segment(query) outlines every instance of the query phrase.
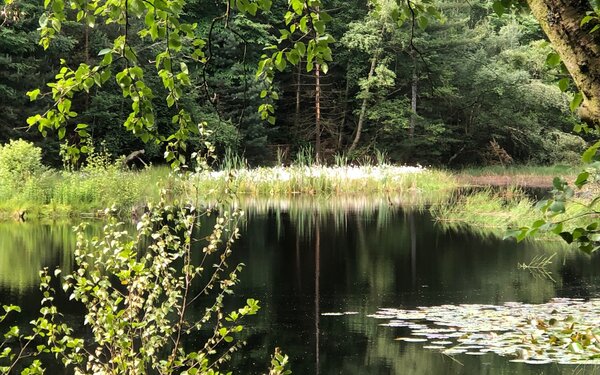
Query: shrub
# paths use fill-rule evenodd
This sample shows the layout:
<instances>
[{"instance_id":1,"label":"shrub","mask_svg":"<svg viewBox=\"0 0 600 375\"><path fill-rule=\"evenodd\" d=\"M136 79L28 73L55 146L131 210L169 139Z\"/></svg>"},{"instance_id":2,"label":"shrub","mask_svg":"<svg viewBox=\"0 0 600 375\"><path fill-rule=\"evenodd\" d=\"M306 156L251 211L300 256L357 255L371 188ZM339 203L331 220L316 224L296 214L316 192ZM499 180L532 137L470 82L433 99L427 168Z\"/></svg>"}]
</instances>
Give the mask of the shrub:
<instances>
[{"instance_id":1,"label":"shrub","mask_svg":"<svg viewBox=\"0 0 600 375\"><path fill-rule=\"evenodd\" d=\"M22 181L38 175L46 169L41 162L41 148L35 146L31 143L21 139L17 140L11 140L10 143L0 146L0 175L9 177L14 181Z\"/></svg>"},{"instance_id":2,"label":"shrub","mask_svg":"<svg viewBox=\"0 0 600 375\"><path fill-rule=\"evenodd\" d=\"M17 362L22 359L30 374L43 374L39 357L44 352L51 352L76 374L132 375L149 373L217 375L222 364L244 344L241 340L242 324L246 317L254 314L260 309L258 301L250 299L233 311L225 310L224 300L238 282L238 275L243 265L229 267L227 263L232 252L232 246L239 236L238 225L241 211L223 212L213 223L212 230L202 243L198 229L206 212L196 210L192 204L173 206L161 201L142 216L135 233L129 234L118 220L110 215L100 237L91 239L85 234L85 224L80 225L77 230L78 240L75 255L77 269L60 280L61 271L43 270L41 288L44 294L39 317L30 323L34 326L32 336L23 337L15 326L5 337L15 337L30 345L34 339L40 339L32 350L35 359L33 363L22 353L11 354L11 350L0 353L0 373L11 372ZM70 321L64 319L54 302L58 292L52 286L58 279L71 299L81 304L85 311L82 321L90 330L90 334L75 330ZM276 351L271 374L286 374L287 357ZM7 306L4 312L19 311L19 307ZM208 334L206 341L196 339ZM203 253L200 257L192 255L199 252ZM0 313L0 323L4 319Z\"/></svg>"},{"instance_id":3,"label":"shrub","mask_svg":"<svg viewBox=\"0 0 600 375\"><path fill-rule=\"evenodd\" d=\"M36 189L36 185L41 177L47 170L43 165L41 159L41 149L26 141L20 139L18 140L11 140L10 143L0 146L0 199L4 201L18 197L26 190L30 192Z\"/></svg>"}]
</instances>

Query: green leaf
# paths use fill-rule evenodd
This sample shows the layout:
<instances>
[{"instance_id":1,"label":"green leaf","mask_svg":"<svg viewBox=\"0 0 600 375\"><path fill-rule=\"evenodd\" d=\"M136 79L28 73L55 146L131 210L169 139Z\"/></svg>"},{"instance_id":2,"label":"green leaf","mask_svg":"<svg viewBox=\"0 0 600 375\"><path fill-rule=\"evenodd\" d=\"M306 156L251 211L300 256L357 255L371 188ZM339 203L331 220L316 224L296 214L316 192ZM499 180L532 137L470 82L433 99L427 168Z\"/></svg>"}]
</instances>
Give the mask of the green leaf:
<instances>
[{"instance_id":1,"label":"green leaf","mask_svg":"<svg viewBox=\"0 0 600 375\"><path fill-rule=\"evenodd\" d=\"M113 51L111 50L113 49L107 48L100 50L98 54L98 56L102 56L107 54Z\"/></svg>"},{"instance_id":2,"label":"green leaf","mask_svg":"<svg viewBox=\"0 0 600 375\"><path fill-rule=\"evenodd\" d=\"M181 42L179 34L175 32L172 32L169 34L168 45L169 48L174 50L175 51L179 51L181 47Z\"/></svg>"},{"instance_id":3,"label":"green leaf","mask_svg":"<svg viewBox=\"0 0 600 375\"><path fill-rule=\"evenodd\" d=\"M34 89L36 90L28 91L27 93L28 98L29 96L30 101L35 101L40 93L40 89Z\"/></svg>"},{"instance_id":4,"label":"green leaf","mask_svg":"<svg viewBox=\"0 0 600 375\"><path fill-rule=\"evenodd\" d=\"M582 161L585 163L591 163L593 159L597 152L598 148L600 148L600 140L586 150L582 155Z\"/></svg>"},{"instance_id":5,"label":"green leaf","mask_svg":"<svg viewBox=\"0 0 600 375\"><path fill-rule=\"evenodd\" d=\"M563 92L564 92L568 89L569 85L570 82L568 78L561 78L563 79L559 80L558 85L559 89Z\"/></svg>"},{"instance_id":6,"label":"green leaf","mask_svg":"<svg viewBox=\"0 0 600 375\"><path fill-rule=\"evenodd\" d=\"M571 233L572 235L572 239L575 240L579 239L587 233L587 232L584 228L578 227L579 228L575 228Z\"/></svg>"},{"instance_id":7,"label":"green leaf","mask_svg":"<svg viewBox=\"0 0 600 375\"><path fill-rule=\"evenodd\" d=\"M283 51L282 53L281 51L277 53L275 59L275 66L279 71L283 71L285 68L287 64L285 59L284 58Z\"/></svg>"},{"instance_id":8,"label":"green leaf","mask_svg":"<svg viewBox=\"0 0 600 375\"><path fill-rule=\"evenodd\" d=\"M565 206L564 202L560 201L556 201L550 206L550 210L555 213L561 213L565 212Z\"/></svg>"},{"instance_id":9,"label":"green leaf","mask_svg":"<svg viewBox=\"0 0 600 375\"><path fill-rule=\"evenodd\" d=\"M594 17L590 15L587 15L581 20L580 25L581 26L583 26L591 21Z\"/></svg>"},{"instance_id":10,"label":"green leaf","mask_svg":"<svg viewBox=\"0 0 600 375\"><path fill-rule=\"evenodd\" d=\"M314 63L312 61L308 61L306 65L306 70L307 72L311 72L312 71L314 67Z\"/></svg>"},{"instance_id":11,"label":"green leaf","mask_svg":"<svg viewBox=\"0 0 600 375\"><path fill-rule=\"evenodd\" d=\"M561 223L559 223L555 225L553 229L550 230L555 234L560 234L563 230L563 224Z\"/></svg>"},{"instance_id":12,"label":"green leaf","mask_svg":"<svg viewBox=\"0 0 600 375\"><path fill-rule=\"evenodd\" d=\"M586 184L589 176L590 175L589 172L583 172L579 174L575 182L575 185L579 188Z\"/></svg>"},{"instance_id":13,"label":"green leaf","mask_svg":"<svg viewBox=\"0 0 600 375\"><path fill-rule=\"evenodd\" d=\"M493 9L496 14L501 17L504 13L505 12L505 8L500 1L495 1L492 6Z\"/></svg>"},{"instance_id":14,"label":"green leaf","mask_svg":"<svg viewBox=\"0 0 600 375\"><path fill-rule=\"evenodd\" d=\"M318 34L324 34L325 32L325 23L322 21L320 20L312 22L315 29Z\"/></svg>"},{"instance_id":15,"label":"green leaf","mask_svg":"<svg viewBox=\"0 0 600 375\"><path fill-rule=\"evenodd\" d=\"M296 43L295 44L295 48L297 52L298 50L299 55L302 57L305 55L306 51L306 44L300 41Z\"/></svg>"},{"instance_id":16,"label":"green leaf","mask_svg":"<svg viewBox=\"0 0 600 375\"><path fill-rule=\"evenodd\" d=\"M560 191L564 190L564 182L562 178L558 177L554 177L553 180L553 187L558 190Z\"/></svg>"},{"instance_id":17,"label":"green leaf","mask_svg":"<svg viewBox=\"0 0 600 375\"><path fill-rule=\"evenodd\" d=\"M523 230L520 228L516 229L509 229L504 233L503 238L505 240L511 238L517 238L522 234Z\"/></svg>"},{"instance_id":18,"label":"green leaf","mask_svg":"<svg viewBox=\"0 0 600 375\"><path fill-rule=\"evenodd\" d=\"M583 100L583 95L581 92L577 92L579 93L576 93L573 99L570 104L570 108L573 113L581 104Z\"/></svg>"},{"instance_id":19,"label":"green leaf","mask_svg":"<svg viewBox=\"0 0 600 375\"><path fill-rule=\"evenodd\" d=\"M546 64L547 64L552 67L555 67L559 65L561 61L560 57L557 53L553 52L552 52L548 54L546 60Z\"/></svg>"},{"instance_id":20,"label":"green leaf","mask_svg":"<svg viewBox=\"0 0 600 375\"><path fill-rule=\"evenodd\" d=\"M570 244L573 242L573 235L569 232L562 232L558 234L562 237L564 241Z\"/></svg>"},{"instance_id":21,"label":"green leaf","mask_svg":"<svg viewBox=\"0 0 600 375\"><path fill-rule=\"evenodd\" d=\"M291 6L294 11L297 15L301 15L303 11L304 7L304 1L300 0L291 0L290 3Z\"/></svg>"},{"instance_id":22,"label":"green leaf","mask_svg":"<svg viewBox=\"0 0 600 375\"><path fill-rule=\"evenodd\" d=\"M534 228L538 228L545 224L546 222L547 221L541 219L536 221L535 221L532 226Z\"/></svg>"}]
</instances>

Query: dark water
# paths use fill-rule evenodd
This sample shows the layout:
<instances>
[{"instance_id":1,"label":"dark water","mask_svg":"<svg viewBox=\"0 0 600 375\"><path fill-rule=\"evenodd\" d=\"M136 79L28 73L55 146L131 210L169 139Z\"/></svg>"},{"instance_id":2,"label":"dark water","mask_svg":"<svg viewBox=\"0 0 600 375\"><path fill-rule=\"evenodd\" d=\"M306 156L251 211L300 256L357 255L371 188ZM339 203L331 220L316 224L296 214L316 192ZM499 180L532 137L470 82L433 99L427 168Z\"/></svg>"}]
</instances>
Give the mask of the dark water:
<instances>
[{"instance_id":1,"label":"dark water","mask_svg":"<svg viewBox=\"0 0 600 375\"><path fill-rule=\"evenodd\" d=\"M527 374L600 373L594 367L549 365L535 366L512 362L490 353L479 357L464 355L450 357L422 348L422 343L407 343L393 340L404 333L401 329L380 326L381 321L366 317L381 307L409 308L442 304L481 303L500 304L509 301L543 303L554 297L591 297L600 295L600 258L580 254L555 243L534 242L519 244L468 230L443 228L435 224L427 212L401 208L382 200L349 207L288 202L274 207L248 208L248 219L242 226L243 235L236 248L234 258L247 264L231 305L247 298L259 298L262 308L259 314L248 321L248 344L232 363L240 374L265 373L269 357L276 346L290 356L294 374ZM68 271L71 267L74 238L68 223L1 223L0 228L0 293L2 303L19 303L31 312L35 310L37 271L42 266L62 265ZM548 269L554 281L518 268L517 263L528 263L536 255L549 255L557 253ZM353 313L341 316L326 315L341 312Z\"/></svg>"}]
</instances>

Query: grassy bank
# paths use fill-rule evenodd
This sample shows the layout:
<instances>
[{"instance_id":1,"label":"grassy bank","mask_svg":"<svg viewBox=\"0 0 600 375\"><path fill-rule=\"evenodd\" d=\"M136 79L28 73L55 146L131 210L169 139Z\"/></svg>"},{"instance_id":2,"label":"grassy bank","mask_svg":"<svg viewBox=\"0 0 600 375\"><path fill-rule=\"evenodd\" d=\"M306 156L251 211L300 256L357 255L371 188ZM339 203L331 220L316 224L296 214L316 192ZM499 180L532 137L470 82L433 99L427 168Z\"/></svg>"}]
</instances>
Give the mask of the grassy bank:
<instances>
[{"instance_id":1,"label":"grassy bank","mask_svg":"<svg viewBox=\"0 0 600 375\"><path fill-rule=\"evenodd\" d=\"M256 196L326 195L357 195L383 193L403 193L411 191L417 193L428 193L452 189L458 186L456 179L450 173L419 167L396 166L388 165L355 167L351 166L339 167L315 166L299 166L225 170L217 172L206 172L195 176L192 180L203 191L221 191L228 181L232 183L238 194Z\"/></svg>"},{"instance_id":2,"label":"grassy bank","mask_svg":"<svg viewBox=\"0 0 600 375\"><path fill-rule=\"evenodd\" d=\"M552 181L555 176L560 176L570 181L574 180L580 170L580 167L564 165L540 166L523 165L521 166L507 166L509 167L498 166L476 167L466 168L456 172L456 176L461 185L472 186L509 186L532 187L538 187L543 188L552 186Z\"/></svg>"},{"instance_id":3,"label":"grassy bank","mask_svg":"<svg viewBox=\"0 0 600 375\"><path fill-rule=\"evenodd\" d=\"M388 166L340 167L285 167L229 170L192 174L187 177L174 176L168 167L154 166L138 171L125 170L116 162L94 164L72 172L46 169L21 181L0 178L0 217L4 218L24 216L29 217L59 217L79 215L94 215L104 208L114 206L124 215L130 215L148 202L158 200L161 189L174 198L194 197L198 199L216 199L227 191L235 191L239 196L258 197L287 197L306 195L323 197L386 194L410 194L416 202L430 202L442 192L447 192L457 186L456 180L449 173L421 168Z\"/></svg>"},{"instance_id":4,"label":"grassy bank","mask_svg":"<svg viewBox=\"0 0 600 375\"><path fill-rule=\"evenodd\" d=\"M0 217L6 219L10 217L18 219L45 217L62 217L80 215L96 215L99 210L113 206L126 215L136 208L143 206L146 202L158 199L160 192L160 186L168 186L171 180L169 176L170 170L165 167L153 167L138 171L124 170L113 165L104 168L87 168L83 170L74 172L51 170L47 170L40 174L26 179L18 186L12 181L0 181Z\"/></svg>"},{"instance_id":5,"label":"grassy bank","mask_svg":"<svg viewBox=\"0 0 600 375\"><path fill-rule=\"evenodd\" d=\"M488 188L479 191L464 193L458 193L452 200L439 204L431 205L430 211L435 220L444 226L452 228L468 226L500 235L506 233L509 228L531 227L535 221L543 218L543 214L536 207L537 202L527 195L521 188L514 187L496 189ZM556 222L564 221L564 230L570 231L579 226L588 226L590 217L582 218L581 214L588 211L586 205L591 200L581 196L570 199L570 203L565 206L566 212L547 218L547 222ZM558 239L558 236L547 234L543 237ZM578 218L571 220L565 219Z\"/></svg>"},{"instance_id":6,"label":"grassy bank","mask_svg":"<svg viewBox=\"0 0 600 375\"><path fill-rule=\"evenodd\" d=\"M512 225L518 227L531 224L540 215L534 208L535 202L524 194L519 188L513 187L505 189L485 189L480 191L458 194L453 201L435 205L429 209L435 220L445 225L452 226L468 225L495 230L504 230Z\"/></svg>"},{"instance_id":7,"label":"grassy bank","mask_svg":"<svg viewBox=\"0 0 600 375\"><path fill-rule=\"evenodd\" d=\"M428 168L390 165L381 160L377 165L352 166L340 160L336 166L323 166L304 156L288 167L269 167L249 168L243 159L231 154L224 158L220 171L207 171L189 174L185 177L175 176L168 167L154 166L137 171L128 170L120 160L113 161L105 152L95 152L88 156L84 164L75 171L60 171L44 167L41 162L41 150L24 141L19 140L0 147L0 217L62 217L82 214L93 215L104 208L114 206L124 215L135 215L147 202L157 200L163 190L173 198L193 197L200 200L215 200L232 191L241 196L263 198L287 199L298 196L317 197L321 199L337 196L353 199L376 196L397 197L405 204L422 206L435 203L432 211L438 220L446 222L480 223L487 226L500 227L524 223L535 215L527 213L534 203L514 189L508 190L500 197L490 190L456 200L449 204L442 204L454 189L470 184L464 182L464 177L521 176L527 175L547 178L570 171L569 167L524 167L504 169L492 168L473 168L457 174Z\"/></svg>"}]
</instances>

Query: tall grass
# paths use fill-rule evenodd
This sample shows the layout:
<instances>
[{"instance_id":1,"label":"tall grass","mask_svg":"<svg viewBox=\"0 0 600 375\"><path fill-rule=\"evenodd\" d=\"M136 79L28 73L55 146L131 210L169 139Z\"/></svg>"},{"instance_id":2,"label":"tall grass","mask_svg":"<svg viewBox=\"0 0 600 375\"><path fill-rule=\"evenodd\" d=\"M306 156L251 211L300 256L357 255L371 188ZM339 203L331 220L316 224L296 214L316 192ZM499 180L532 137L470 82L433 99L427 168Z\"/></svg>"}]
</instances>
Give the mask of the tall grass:
<instances>
[{"instance_id":1,"label":"tall grass","mask_svg":"<svg viewBox=\"0 0 600 375\"><path fill-rule=\"evenodd\" d=\"M507 229L512 228L531 227L535 221L541 219L545 216L535 207L537 202L530 197L520 188L514 186L501 189L494 189L488 188L475 192L459 193L456 197L445 202L432 205L429 210L435 220L445 227L454 228L464 226L474 227L488 232L505 233ZM579 197L572 199L570 203L566 205L566 212L545 218L549 222L563 222L563 230L570 231L579 226L586 226L589 219L582 217L582 214L590 211L586 206L589 199ZM548 233L539 232L546 239L551 238L560 239Z\"/></svg>"},{"instance_id":2,"label":"tall grass","mask_svg":"<svg viewBox=\"0 0 600 375\"><path fill-rule=\"evenodd\" d=\"M506 189L484 189L480 191L458 195L453 201L434 205L429 209L434 219L446 225L455 226L464 224L486 228L504 230L511 226L522 226L531 224L539 215L534 209L535 202L520 189L515 187L510 187Z\"/></svg>"},{"instance_id":3,"label":"tall grass","mask_svg":"<svg viewBox=\"0 0 600 375\"><path fill-rule=\"evenodd\" d=\"M110 164L87 167L79 171L61 171L49 170L39 175L25 180L21 189L8 192L0 190L0 215L5 217L15 215L33 217L42 217L46 216L59 217L81 214L95 214L104 208L114 206L124 214L129 214L138 207L142 207L149 201L156 201L159 197L161 188L176 189L169 175L171 170L167 167L152 167L137 171L133 171L121 168L118 161Z\"/></svg>"},{"instance_id":4,"label":"tall grass","mask_svg":"<svg viewBox=\"0 0 600 375\"><path fill-rule=\"evenodd\" d=\"M348 195L382 193L401 193L409 191L420 193L452 189L457 186L457 182L451 174L441 171L431 170L419 167L401 167L388 165L355 167L351 166L343 166L329 167L317 165L308 166L304 165L306 154L302 155L301 161L289 167L279 167L247 169L240 169L232 171L206 172L197 175L191 180L205 192L216 191L222 191L222 187L229 181L233 183L238 194L258 196L323 195Z\"/></svg>"},{"instance_id":5,"label":"tall grass","mask_svg":"<svg viewBox=\"0 0 600 375\"><path fill-rule=\"evenodd\" d=\"M519 165L504 167L499 165L497 166L471 167L463 169L457 172L462 175L473 176L488 176L492 175L515 176L521 175L544 176L563 176L576 175L579 171L580 168L576 166L566 165L537 166L535 165Z\"/></svg>"}]
</instances>

